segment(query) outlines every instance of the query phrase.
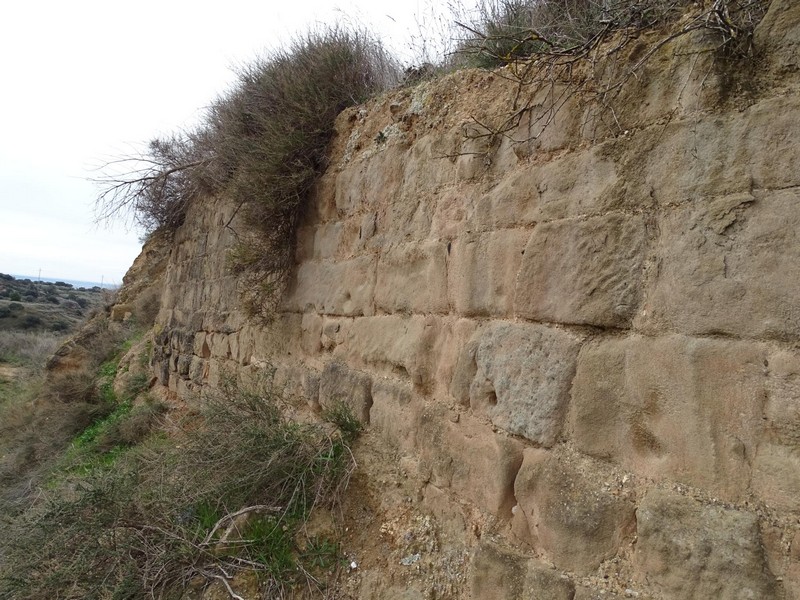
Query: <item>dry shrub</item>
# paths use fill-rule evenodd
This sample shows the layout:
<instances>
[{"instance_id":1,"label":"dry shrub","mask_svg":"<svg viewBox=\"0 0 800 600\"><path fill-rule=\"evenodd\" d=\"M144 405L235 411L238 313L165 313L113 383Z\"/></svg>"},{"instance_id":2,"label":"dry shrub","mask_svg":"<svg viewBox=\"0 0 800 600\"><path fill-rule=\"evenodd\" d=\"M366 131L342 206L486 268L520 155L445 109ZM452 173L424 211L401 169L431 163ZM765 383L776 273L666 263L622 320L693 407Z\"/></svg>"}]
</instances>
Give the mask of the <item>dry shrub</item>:
<instances>
[{"instance_id":1,"label":"dry shrub","mask_svg":"<svg viewBox=\"0 0 800 600\"><path fill-rule=\"evenodd\" d=\"M716 34L720 44L739 53L748 51L753 29L763 16L767 6L767 0L715 0L699 3L689 0L481 0L473 17L459 25L466 36L459 41L457 53L462 55L468 66L491 68L538 56L571 56L579 55L615 33L622 31L633 33L666 25L688 15L696 16L696 29L705 29Z\"/></svg>"},{"instance_id":2,"label":"dry shrub","mask_svg":"<svg viewBox=\"0 0 800 600\"><path fill-rule=\"evenodd\" d=\"M135 170L99 180L105 187L98 201L99 218L115 216L131 211L145 231L173 230L182 223L188 203L214 193L226 193L239 205L245 228L237 233L240 242L231 259L234 270L245 275L243 288L245 304L254 315L269 317L275 295L280 292L283 278L291 265L295 231L307 195L326 165L327 146L333 134L334 119L344 108L358 104L398 81L399 70L378 41L362 30L340 26L318 28L241 69L234 89L211 105L204 123L195 131L151 142L144 156L120 161L122 165L133 163Z\"/></svg>"},{"instance_id":3,"label":"dry shrub","mask_svg":"<svg viewBox=\"0 0 800 600\"><path fill-rule=\"evenodd\" d=\"M318 554L306 559L304 547L321 547L302 543L302 525L313 507L337 501L354 467L347 437L332 433L328 427L293 423L282 416L283 399L268 385L246 390L229 384L217 396L204 398L205 409L166 444L153 437L146 444L117 455L110 467L102 462L82 476L69 475L24 514L8 523L0 543L0 596L24 600L55 597L66 599L101 598L181 597L189 583L249 571L257 573L267 597L282 598L295 582L314 587L322 584L308 573L319 560ZM241 538L225 542L220 538L227 527L242 516L248 516Z\"/></svg>"},{"instance_id":4,"label":"dry shrub","mask_svg":"<svg viewBox=\"0 0 800 600\"><path fill-rule=\"evenodd\" d=\"M44 363L55 350L59 342L59 337L51 333L43 332L9 331L0 331L0 362L19 363L35 367L41 367Z\"/></svg>"}]
</instances>

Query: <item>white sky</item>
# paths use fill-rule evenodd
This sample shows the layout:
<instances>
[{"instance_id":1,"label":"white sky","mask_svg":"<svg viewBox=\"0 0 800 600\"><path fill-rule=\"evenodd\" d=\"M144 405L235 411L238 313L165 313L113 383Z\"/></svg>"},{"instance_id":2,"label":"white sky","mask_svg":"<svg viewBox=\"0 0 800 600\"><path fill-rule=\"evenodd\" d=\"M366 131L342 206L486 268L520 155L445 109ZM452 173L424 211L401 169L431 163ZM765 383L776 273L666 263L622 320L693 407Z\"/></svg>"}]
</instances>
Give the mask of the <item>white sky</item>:
<instances>
[{"instance_id":1,"label":"white sky","mask_svg":"<svg viewBox=\"0 0 800 600\"><path fill-rule=\"evenodd\" d=\"M118 283L140 250L139 234L119 224L110 229L94 225L93 203L99 189L88 180L105 160L131 154L150 139L190 125L213 99L225 91L235 78L231 68L249 61L279 40L316 22L331 22L344 14L376 29L388 45L408 58L409 39L438 26L436 2L391 3L379 0L255 2L243 0L205 3L185 0L141 0L122 2L106 0L21 0L0 6L0 272L47 277Z\"/></svg>"}]
</instances>

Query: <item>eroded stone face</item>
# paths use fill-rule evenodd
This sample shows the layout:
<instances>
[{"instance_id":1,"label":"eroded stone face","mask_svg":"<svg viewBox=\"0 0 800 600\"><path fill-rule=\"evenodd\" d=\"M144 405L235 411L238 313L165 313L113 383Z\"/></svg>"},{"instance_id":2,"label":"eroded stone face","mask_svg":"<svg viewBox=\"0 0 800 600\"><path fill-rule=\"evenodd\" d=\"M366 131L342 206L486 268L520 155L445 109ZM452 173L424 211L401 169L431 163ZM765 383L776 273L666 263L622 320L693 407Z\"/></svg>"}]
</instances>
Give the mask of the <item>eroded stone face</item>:
<instances>
[{"instance_id":1,"label":"eroded stone face","mask_svg":"<svg viewBox=\"0 0 800 600\"><path fill-rule=\"evenodd\" d=\"M527 449L514 488L521 519L525 521L530 542L534 547L543 551L559 568L580 573L589 573L617 553L624 539L632 533L634 506L632 501L597 484L600 477L592 478L573 461L562 459L544 450Z\"/></svg>"},{"instance_id":2,"label":"eroded stone face","mask_svg":"<svg viewBox=\"0 0 800 600\"><path fill-rule=\"evenodd\" d=\"M553 446L560 434L569 397L569 390L579 346L579 339L563 331L533 324L494 323L481 333L475 353L476 372L469 389L470 406L476 411L486 413L496 426L543 446Z\"/></svg>"},{"instance_id":3,"label":"eroded stone face","mask_svg":"<svg viewBox=\"0 0 800 600\"><path fill-rule=\"evenodd\" d=\"M668 492L653 489L645 498L637 510L637 541L634 560L642 579L654 584L666 597L683 598L713 598L723 600L750 600L775 597L776 587L774 579L768 569L761 542L757 518L751 514L714 506L704 505L692 499Z\"/></svg>"},{"instance_id":4,"label":"eroded stone face","mask_svg":"<svg viewBox=\"0 0 800 600\"><path fill-rule=\"evenodd\" d=\"M616 327L628 327L640 301L641 291L639 287L644 260L645 242L645 223L642 216L613 213L584 220L568 219L540 224L535 228L525 251L517 281L515 301L515 314L532 320Z\"/></svg>"},{"instance_id":5,"label":"eroded stone face","mask_svg":"<svg viewBox=\"0 0 800 600\"><path fill-rule=\"evenodd\" d=\"M796 340L800 335L800 305L796 300L800 293L800 213L797 209L800 199L798 189L771 192L734 194L704 202L690 203L664 215L660 222L661 237L657 249L661 262L658 276L636 323L649 330L670 329L689 334L708 334L721 333L746 337L765 337Z\"/></svg>"},{"instance_id":6,"label":"eroded stone face","mask_svg":"<svg viewBox=\"0 0 800 600\"><path fill-rule=\"evenodd\" d=\"M571 414L572 439L580 450L596 457L611 460L633 471L655 477L663 477L710 489L731 498L748 494L752 460L759 442L766 391L764 367L765 353L763 348L749 343L675 336L652 338L635 336L588 345L580 353L572 395Z\"/></svg>"},{"instance_id":7,"label":"eroded stone face","mask_svg":"<svg viewBox=\"0 0 800 600\"><path fill-rule=\"evenodd\" d=\"M332 361L327 363L320 377L319 388L319 404L324 409L336 409L338 405L343 405L349 408L360 421L367 424L370 422L370 410L372 406L372 380L368 375L350 369L344 364Z\"/></svg>"}]
</instances>

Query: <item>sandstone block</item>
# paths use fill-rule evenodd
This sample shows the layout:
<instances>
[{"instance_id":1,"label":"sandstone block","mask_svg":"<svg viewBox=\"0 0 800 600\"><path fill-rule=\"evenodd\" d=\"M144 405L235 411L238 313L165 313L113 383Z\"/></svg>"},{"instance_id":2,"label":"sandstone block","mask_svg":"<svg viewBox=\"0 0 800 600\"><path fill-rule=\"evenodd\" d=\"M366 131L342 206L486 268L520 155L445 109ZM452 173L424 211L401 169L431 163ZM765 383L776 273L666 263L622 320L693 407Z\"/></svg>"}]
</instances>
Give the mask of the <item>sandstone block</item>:
<instances>
[{"instance_id":1,"label":"sandstone block","mask_svg":"<svg viewBox=\"0 0 800 600\"><path fill-rule=\"evenodd\" d=\"M479 340L475 355L476 374L470 386L470 405L474 410L486 413L495 425L513 434L521 435L538 444L545 446L553 445L560 434L569 397L569 391L579 347L579 340L571 334L539 325L527 324L495 323L479 334Z\"/></svg>"},{"instance_id":2,"label":"sandstone block","mask_svg":"<svg viewBox=\"0 0 800 600\"><path fill-rule=\"evenodd\" d=\"M319 353L322 347L322 337L323 317L315 313L303 313L301 323L300 338L301 346L306 353L312 355Z\"/></svg>"},{"instance_id":3,"label":"sandstone block","mask_svg":"<svg viewBox=\"0 0 800 600\"><path fill-rule=\"evenodd\" d=\"M324 317L322 322L321 345L324 350L331 351L346 339L345 331L349 322L347 319L340 319Z\"/></svg>"},{"instance_id":4,"label":"sandstone block","mask_svg":"<svg viewBox=\"0 0 800 600\"><path fill-rule=\"evenodd\" d=\"M488 543L482 543L473 555L470 565L470 573L469 580L471 592L471 598L477 599L482 598L500 600L519 600L523 598L527 565L528 560L524 556L500 548Z\"/></svg>"},{"instance_id":5,"label":"sandstone block","mask_svg":"<svg viewBox=\"0 0 800 600\"><path fill-rule=\"evenodd\" d=\"M414 451L417 447L417 441L422 415L423 403L410 385L400 382L384 379L375 379L372 388L372 395L373 403L370 413L370 422L372 427L379 431L389 444L402 451Z\"/></svg>"},{"instance_id":6,"label":"sandstone block","mask_svg":"<svg viewBox=\"0 0 800 600\"><path fill-rule=\"evenodd\" d=\"M618 327L627 327L638 306L641 294L640 283L645 247L645 225L642 216L618 214L610 214L581 220L564 220L541 224L535 228L525 251L517 282L515 309L517 315L534 320Z\"/></svg>"},{"instance_id":7,"label":"sandstone block","mask_svg":"<svg viewBox=\"0 0 800 600\"><path fill-rule=\"evenodd\" d=\"M453 240L463 234L470 226L470 220L481 193L478 185L463 183L462 184L449 186L435 193L435 199L436 207L432 219L431 236L437 239Z\"/></svg>"},{"instance_id":8,"label":"sandstone block","mask_svg":"<svg viewBox=\"0 0 800 600\"><path fill-rule=\"evenodd\" d=\"M510 600L572 600L575 593L575 587L570 580L556 571L511 550L503 548L491 543L484 542L477 548L471 560L469 573L471 597L475 599Z\"/></svg>"},{"instance_id":9,"label":"sandstone block","mask_svg":"<svg viewBox=\"0 0 800 600\"><path fill-rule=\"evenodd\" d=\"M530 559L524 586L525 594L521 600L533 599L538 600L573 600L576 593L575 585L564 575L555 570Z\"/></svg>"},{"instance_id":10,"label":"sandstone block","mask_svg":"<svg viewBox=\"0 0 800 600\"><path fill-rule=\"evenodd\" d=\"M516 480L514 489L518 507L527 523L533 546L544 551L557 567L585 575L597 568L603 561L616 555L622 542L632 530L634 510L634 503L597 485L597 477L588 475L593 469L580 468L574 459L563 460L543 450L527 449L524 453L524 460Z\"/></svg>"},{"instance_id":11,"label":"sandstone block","mask_svg":"<svg viewBox=\"0 0 800 600\"><path fill-rule=\"evenodd\" d=\"M619 178L615 162L604 154L603 146L593 146L587 150L573 152L544 163L524 164L507 175L476 204L472 221L479 231L511 227L532 226L538 223L585 215L594 215L625 206L624 195L613 193Z\"/></svg>"},{"instance_id":12,"label":"sandstone block","mask_svg":"<svg viewBox=\"0 0 800 600\"><path fill-rule=\"evenodd\" d=\"M791 0L774 0L769 6L767 13L755 30L754 39L755 44L772 61L774 70L784 77L791 75L797 76L800 71L800 6Z\"/></svg>"},{"instance_id":13,"label":"sandstone block","mask_svg":"<svg viewBox=\"0 0 800 600\"><path fill-rule=\"evenodd\" d=\"M756 452L753 467L753 488L769 505L785 510L800 512L800 401L800 354L794 351L778 350L769 355L767 363L768 376L763 438Z\"/></svg>"},{"instance_id":14,"label":"sandstone block","mask_svg":"<svg viewBox=\"0 0 800 600\"><path fill-rule=\"evenodd\" d=\"M335 408L338 403L347 406L360 421L368 424L370 420L370 409L372 405L372 380L368 375L352 370L339 362L328 362L322 372L319 384L319 403L323 409Z\"/></svg>"},{"instance_id":15,"label":"sandstone block","mask_svg":"<svg viewBox=\"0 0 800 600\"><path fill-rule=\"evenodd\" d=\"M800 305L795 301L800 293L800 246L797 242L797 232L800 228L800 213L796 209L800 200L800 190L782 190L773 192L727 196L708 201L689 204L670 212L661 219L661 237L657 250L661 262L658 276L636 324L651 330L669 329L692 334L721 333L751 337L797 338L800 334Z\"/></svg>"},{"instance_id":16,"label":"sandstone block","mask_svg":"<svg viewBox=\"0 0 800 600\"><path fill-rule=\"evenodd\" d=\"M448 279L450 301L456 312L466 316L507 316L512 314L514 305L514 297L517 274L531 232L524 230L502 230L483 234L465 235L452 243Z\"/></svg>"},{"instance_id":17,"label":"sandstone block","mask_svg":"<svg viewBox=\"0 0 800 600\"><path fill-rule=\"evenodd\" d=\"M335 262L329 261L309 261L300 265L294 287L287 300L290 309L303 312L313 311L324 314L353 316L373 314L376 259L369 255L348 260Z\"/></svg>"},{"instance_id":18,"label":"sandstone block","mask_svg":"<svg viewBox=\"0 0 800 600\"><path fill-rule=\"evenodd\" d=\"M228 340L228 335L220 332L207 334L206 339L210 345L211 356L217 358L230 358L230 348Z\"/></svg>"},{"instance_id":19,"label":"sandstone block","mask_svg":"<svg viewBox=\"0 0 800 600\"><path fill-rule=\"evenodd\" d=\"M176 366L176 370L178 375L183 379L190 379L190 369L193 357L192 355L183 354L178 356Z\"/></svg>"},{"instance_id":20,"label":"sandstone block","mask_svg":"<svg viewBox=\"0 0 800 600\"><path fill-rule=\"evenodd\" d=\"M406 243L390 248L381 255L377 269L377 282L375 288L375 302L377 307L385 312L440 313L446 312L448 307L447 290L447 248L444 243L427 241Z\"/></svg>"},{"instance_id":21,"label":"sandstone block","mask_svg":"<svg viewBox=\"0 0 800 600\"><path fill-rule=\"evenodd\" d=\"M199 332L195 335L194 342L193 353L198 356L202 358L210 358L211 354L210 348L206 340L206 332Z\"/></svg>"},{"instance_id":22,"label":"sandstone block","mask_svg":"<svg viewBox=\"0 0 800 600\"><path fill-rule=\"evenodd\" d=\"M776 597L775 581L768 569L761 542L757 518L751 514L714 506L706 506L690 498L659 490L649 492L637 510L637 541L634 559L640 577L661 591L668 598L713 598L723 600L739 600Z\"/></svg>"},{"instance_id":23,"label":"sandstone block","mask_svg":"<svg viewBox=\"0 0 800 600\"><path fill-rule=\"evenodd\" d=\"M731 499L747 493L750 476L750 464L760 438L765 397L764 352L761 347L743 342L669 336L662 338L633 337L587 345L581 352L572 391L571 416L572 438L579 450L593 456L614 461L635 472L656 478L665 477L708 488Z\"/></svg>"},{"instance_id":24,"label":"sandstone block","mask_svg":"<svg viewBox=\"0 0 800 600\"><path fill-rule=\"evenodd\" d=\"M348 329L345 343L337 349L336 357L346 356L357 363L379 367L395 375L399 375L406 378L415 385L424 387L432 384L438 361L436 347L441 325L436 317L413 316L405 317L392 315L356 319Z\"/></svg>"},{"instance_id":25,"label":"sandstone block","mask_svg":"<svg viewBox=\"0 0 800 600\"><path fill-rule=\"evenodd\" d=\"M315 228L313 243L313 253L312 257L317 260L333 258L336 256L342 234L343 223L335 221L321 224Z\"/></svg>"},{"instance_id":26,"label":"sandstone block","mask_svg":"<svg viewBox=\"0 0 800 600\"><path fill-rule=\"evenodd\" d=\"M522 462L523 445L517 440L494 432L484 424L471 421L467 415L462 415L457 423L450 421L445 411L428 410L422 416L418 439L420 454L431 471L432 483L441 488L450 488L458 497L463 498L501 518L510 518L512 508L516 502L514 498L514 481Z\"/></svg>"},{"instance_id":27,"label":"sandstone block","mask_svg":"<svg viewBox=\"0 0 800 600\"><path fill-rule=\"evenodd\" d=\"M189 379L196 384L201 385L204 383L204 379L207 375L207 370L206 361L196 356L192 356L189 368Z\"/></svg>"}]
</instances>

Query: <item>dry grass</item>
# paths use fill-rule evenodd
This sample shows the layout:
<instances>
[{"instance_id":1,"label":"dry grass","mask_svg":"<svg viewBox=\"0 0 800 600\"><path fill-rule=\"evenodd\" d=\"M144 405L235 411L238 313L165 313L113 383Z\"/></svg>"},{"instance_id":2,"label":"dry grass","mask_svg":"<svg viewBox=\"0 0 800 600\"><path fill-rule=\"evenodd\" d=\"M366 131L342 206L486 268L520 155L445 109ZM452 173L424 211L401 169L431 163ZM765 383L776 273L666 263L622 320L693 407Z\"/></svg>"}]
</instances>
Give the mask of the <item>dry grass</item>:
<instances>
[{"instance_id":1,"label":"dry grass","mask_svg":"<svg viewBox=\"0 0 800 600\"><path fill-rule=\"evenodd\" d=\"M73 453L78 469L65 465L67 476L55 476L46 495L6 526L7 533L0 546L5 562L0 568L0 598L30 599L49 598L179 598L187 588L224 579L235 589L237 582L232 576L248 572L257 578L265 598L282 598L295 584L310 585L322 596L324 572L337 567L336 544L327 540L303 539L301 526L313 508L338 501L354 466L348 446L353 436L336 433L328 427L291 423L282 415L283 400L268 383L248 390L229 384L216 395L202 398L204 408L169 438L157 433L133 449L108 451L102 444L102 436L83 436L80 455ZM122 419L134 419L134 410ZM347 415L338 414L339 420L348 421Z\"/></svg>"}]
</instances>

